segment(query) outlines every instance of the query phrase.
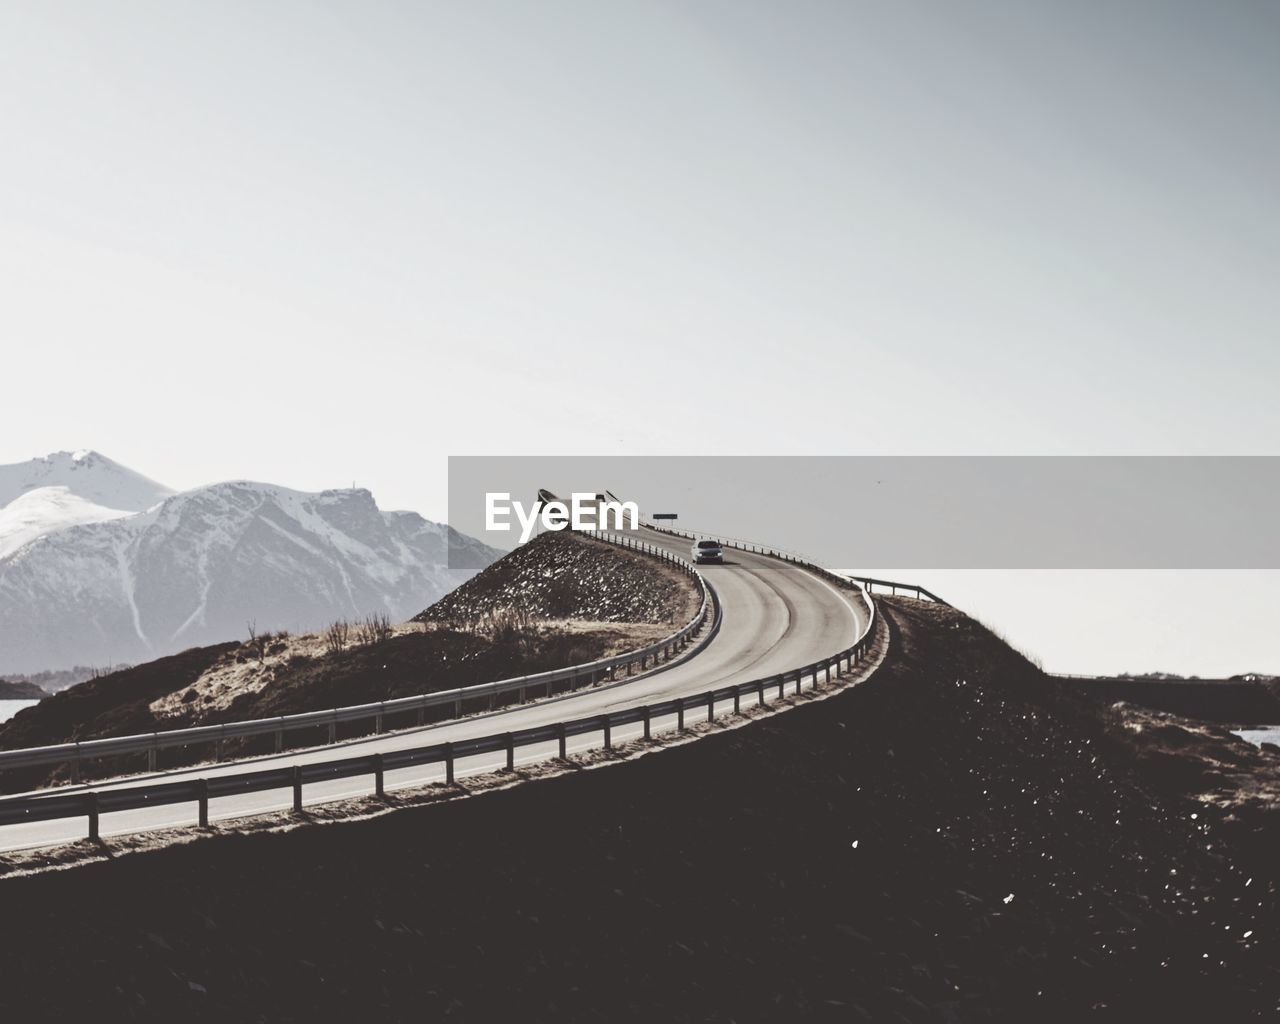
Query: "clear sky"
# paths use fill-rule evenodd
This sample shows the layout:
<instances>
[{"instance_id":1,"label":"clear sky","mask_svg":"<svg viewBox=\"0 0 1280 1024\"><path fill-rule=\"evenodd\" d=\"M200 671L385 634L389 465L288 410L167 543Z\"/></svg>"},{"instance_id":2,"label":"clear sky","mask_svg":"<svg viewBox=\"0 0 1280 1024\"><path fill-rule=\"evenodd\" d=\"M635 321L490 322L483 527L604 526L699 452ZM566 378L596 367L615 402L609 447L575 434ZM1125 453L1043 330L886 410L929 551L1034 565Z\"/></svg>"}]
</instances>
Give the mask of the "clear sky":
<instances>
[{"instance_id":1,"label":"clear sky","mask_svg":"<svg viewBox=\"0 0 1280 1024\"><path fill-rule=\"evenodd\" d=\"M0 463L89 446L176 488L239 476L304 488L367 485L382 504L444 517L447 453L1119 453L1274 454L1280 447L1280 288L1280 5L1269 2L923 2L518 0L474 2L0 2Z\"/></svg>"}]
</instances>

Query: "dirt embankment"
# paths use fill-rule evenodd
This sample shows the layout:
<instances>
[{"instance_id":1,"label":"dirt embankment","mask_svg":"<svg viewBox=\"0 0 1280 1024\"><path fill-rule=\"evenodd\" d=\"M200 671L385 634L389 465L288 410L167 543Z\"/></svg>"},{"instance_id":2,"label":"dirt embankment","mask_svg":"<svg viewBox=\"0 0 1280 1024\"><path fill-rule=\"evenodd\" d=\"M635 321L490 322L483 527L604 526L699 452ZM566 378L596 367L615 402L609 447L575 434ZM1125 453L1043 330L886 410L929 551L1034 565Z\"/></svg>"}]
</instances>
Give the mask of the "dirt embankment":
<instances>
[{"instance_id":1,"label":"dirt embankment","mask_svg":"<svg viewBox=\"0 0 1280 1024\"><path fill-rule=\"evenodd\" d=\"M553 533L543 536L494 564L411 623L391 628L380 638L361 641L355 628L340 650L324 634L282 635L195 649L79 684L23 711L0 727L0 750L311 711L445 690L597 660L660 640L693 615L697 605L696 590L689 579L654 560L596 542ZM66 766L0 773L0 791L12 792L64 779ZM84 763L87 778L142 770L144 754ZM157 765L163 768L208 759L211 749L161 750ZM274 748L271 736L227 744L226 755L261 753ZM324 743L325 729L289 733L291 745ZM372 729L370 721L340 726L339 739ZM416 711L385 723L392 729L417 723ZM487 709L488 701L464 706L464 713ZM447 714L444 708L428 712L427 720Z\"/></svg>"},{"instance_id":2,"label":"dirt embankment","mask_svg":"<svg viewBox=\"0 0 1280 1024\"><path fill-rule=\"evenodd\" d=\"M511 608L538 619L660 623L678 627L697 611L698 596L685 575L654 558L566 532L543 533L473 577L415 618L420 621L467 623Z\"/></svg>"},{"instance_id":3,"label":"dirt embankment","mask_svg":"<svg viewBox=\"0 0 1280 1024\"><path fill-rule=\"evenodd\" d=\"M901 600L887 603L895 624L894 647L877 675L850 691L625 763L354 823L301 828L287 834L221 837L63 872L0 881L5 909L0 958L8 967L0 1008L55 1020L78 1014L142 1020L310 1019L931 1021L1240 1020L1273 1011L1279 997L1275 859L1263 838L1149 757L1143 734L1127 727L1119 711L1091 704L1041 674L972 621L949 609Z\"/></svg>"}]
</instances>

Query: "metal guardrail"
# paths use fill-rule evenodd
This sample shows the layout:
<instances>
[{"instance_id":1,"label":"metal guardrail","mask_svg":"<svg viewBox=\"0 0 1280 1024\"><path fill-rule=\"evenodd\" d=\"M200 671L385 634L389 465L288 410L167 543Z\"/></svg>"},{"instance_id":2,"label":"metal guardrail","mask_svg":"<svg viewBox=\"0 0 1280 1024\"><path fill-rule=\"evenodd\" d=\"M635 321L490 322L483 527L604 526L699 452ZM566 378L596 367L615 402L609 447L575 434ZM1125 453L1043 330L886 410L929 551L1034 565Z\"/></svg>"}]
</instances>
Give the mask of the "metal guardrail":
<instances>
[{"instance_id":1,"label":"metal guardrail","mask_svg":"<svg viewBox=\"0 0 1280 1024\"><path fill-rule=\"evenodd\" d=\"M754 695L761 707L767 705L773 690L781 701L790 685L798 695L808 677L811 689L819 688L864 662L872 645L877 624L875 603L864 588L855 587L868 608L868 626L852 645L834 655L784 673L669 700L543 726L459 741L244 773L114 789L42 794L0 800L0 826L79 817L88 818L89 839L100 838L100 814L185 803L196 803L198 825L208 827L210 800L231 795L291 789L294 812L303 811L303 787L310 783L372 775L376 797L385 797L385 772L414 766L444 764L446 784L454 784L456 761L469 756L505 751L507 770L513 770L517 748L558 740L558 757L566 758L568 737L601 732L604 749L612 749L614 728L642 722L644 739L650 739L653 720L675 716L677 732L687 730L686 712L705 708L708 723L716 717L718 705L732 700L733 713L740 713L742 696Z\"/></svg>"},{"instance_id":2,"label":"metal guardrail","mask_svg":"<svg viewBox=\"0 0 1280 1024\"><path fill-rule=\"evenodd\" d=\"M156 771L156 755L159 750L206 744L214 744L217 760L221 760L224 740L274 734L276 753L284 749L284 736L291 730L328 726L328 743L335 743L338 724L373 720L375 734L384 733L385 716L418 710L418 725L423 725L426 708L453 705L453 718L461 718L464 702L516 693L521 704L526 702L530 689L544 688L543 697L550 697L556 683L570 682L562 693L616 679L620 671L632 672L670 661L683 652L715 608L711 589L693 564L663 549L630 537L608 537L600 535L598 539L663 560L694 578L701 595L700 607L690 621L666 638L633 651L605 659L541 673L385 701L267 718L0 752L0 770L69 763L73 783L79 783L81 762L89 759L137 753L148 753L148 770Z\"/></svg>"},{"instance_id":3,"label":"metal guardrail","mask_svg":"<svg viewBox=\"0 0 1280 1024\"><path fill-rule=\"evenodd\" d=\"M736 538L730 538L715 534L680 530L650 523L644 524L646 528L659 532L692 540L705 539L715 539L725 546L754 553L762 554L802 566L829 579L843 580L854 580L864 585L872 593L876 586L889 589L891 595L896 596L899 592L912 593L919 599L927 599L933 602L949 606L948 602L920 585L882 579L838 573L822 566L803 555Z\"/></svg>"},{"instance_id":4,"label":"metal guardrail","mask_svg":"<svg viewBox=\"0 0 1280 1024\"><path fill-rule=\"evenodd\" d=\"M849 577L858 581L867 586L868 590L873 592L876 586L889 589L891 596L895 596L900 592L914 592L916 599L926 599L935 603L950 606L949 602L925 588L919 585L859 576Z\"/></svg>"}]
</instances>

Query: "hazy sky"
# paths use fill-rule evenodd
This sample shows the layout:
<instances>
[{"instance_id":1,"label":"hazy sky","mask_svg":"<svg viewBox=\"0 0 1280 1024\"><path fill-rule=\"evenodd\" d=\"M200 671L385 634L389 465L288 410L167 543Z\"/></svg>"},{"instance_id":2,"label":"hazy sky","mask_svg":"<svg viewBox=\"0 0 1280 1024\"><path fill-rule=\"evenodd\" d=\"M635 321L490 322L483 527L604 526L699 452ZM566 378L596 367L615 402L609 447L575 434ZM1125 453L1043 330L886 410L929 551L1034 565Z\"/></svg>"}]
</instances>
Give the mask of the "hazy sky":
<instances>
[{"instance_id":1,"label":"hazy sky","mask_svg":"<svg viewBox=\"0 0 1280 1024\"><path fill-rule=\"evenodd\" d=\"M240 476L305 488L367 485L383 504L443 518L447 453L1278 453L1280 250L1280 5L1270 2L747 2L572 0L501 2L0 2L0 464L63 448L92 447L178 489Z\"/></svg>"}]
</instances>

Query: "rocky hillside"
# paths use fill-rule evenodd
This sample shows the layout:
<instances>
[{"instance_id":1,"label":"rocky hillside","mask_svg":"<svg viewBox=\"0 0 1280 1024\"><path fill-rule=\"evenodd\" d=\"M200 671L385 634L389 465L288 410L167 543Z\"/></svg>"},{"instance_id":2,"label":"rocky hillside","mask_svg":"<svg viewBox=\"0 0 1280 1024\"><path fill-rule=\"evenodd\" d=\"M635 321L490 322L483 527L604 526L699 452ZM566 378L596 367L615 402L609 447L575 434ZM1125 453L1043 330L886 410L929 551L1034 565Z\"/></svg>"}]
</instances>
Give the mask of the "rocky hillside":
<instances>
[{"instance_id":1,"label":"rocky hillside","mask_svg":"<svg viewBox=\"0 0 1280 1024\"><path fill-rule=\"evenodd\" d=\"M696 610L687 577L655 559L567 532L544 532L466 582L416 617L418 621L463 622L478 619L500 610L515 609L534 618L621 622L684 623Z\"/></svg>"},{"instance_id":2,"label":"rocky hillside","mask_svg":"<svg viewBox=\"0 0 1280 1024\"><path fill-rule=\"evenodd\" d=\"M1280 999L1275 822L1205 800L1203 774L1178 775L1117 710L1085 701L1059 686L956 611L902 600L883 602L894 622L894 647L877 676L850 691L599 771L577 771L468 799L408 809L364 821L249 836L220 836L62 872L0 881L7 927L0 931L0 959L17 966L0 989L0 1011L151 1020L301 1019L356 1017L505 1020L1026 1022L1268 1020ZM1170 732L1159 746L1175 759L1179 740Z\"/></svg>"}]
</instances>

